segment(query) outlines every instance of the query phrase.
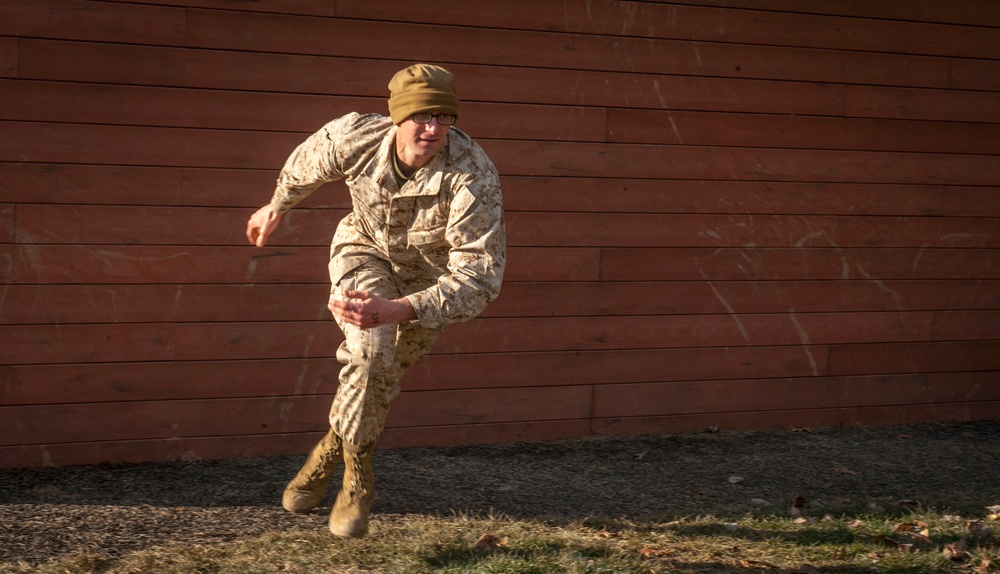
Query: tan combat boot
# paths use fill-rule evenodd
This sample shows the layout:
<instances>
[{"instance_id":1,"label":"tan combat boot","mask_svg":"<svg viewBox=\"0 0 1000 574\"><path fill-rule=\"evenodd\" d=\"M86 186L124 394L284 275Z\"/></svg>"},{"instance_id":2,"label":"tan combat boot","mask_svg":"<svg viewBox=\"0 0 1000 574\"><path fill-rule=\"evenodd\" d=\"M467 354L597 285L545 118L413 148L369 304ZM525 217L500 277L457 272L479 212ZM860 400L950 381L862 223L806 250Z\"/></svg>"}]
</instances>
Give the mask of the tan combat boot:
<instances>
[{"instance_id":1,"label":"tan combat boot","mask_svg":"<svg viewBox=\"0 0 1000 574\"><path fill-rule=\"evenodd\" d=\"M372 464L374 452L374 443L361 447L344 443L345 469L342 488L338 495L329 519L329 529L335 535L341 537L358 538L364 536L368 529L368 516L374 495L374 473Z\"/></svg>"},{"instance_id":2,"label":"tan combat boot","mask_svg":"<svg viewBox=\"0 0 1000 574\"><path fill-rule=\"evenodd\" d=\"M342 458L343 454L342 441L331 428L327 433L312 450L304 465L286 487L283 493L282 506L290 512L302 513L310 511L321 502L332 473Z\"/></svg>"}]
</instances>

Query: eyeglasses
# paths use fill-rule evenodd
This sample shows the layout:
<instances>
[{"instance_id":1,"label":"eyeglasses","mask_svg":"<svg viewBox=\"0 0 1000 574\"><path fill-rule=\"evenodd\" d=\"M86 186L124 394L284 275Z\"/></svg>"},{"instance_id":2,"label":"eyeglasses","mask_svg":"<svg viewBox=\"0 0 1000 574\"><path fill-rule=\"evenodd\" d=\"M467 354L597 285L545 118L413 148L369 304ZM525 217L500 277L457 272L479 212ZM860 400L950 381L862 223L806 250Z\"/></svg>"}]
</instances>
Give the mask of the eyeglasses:
<instances>
[{"instance_id":1,"label":"eyeglasses","mask_svg":"<svg viewBox=\"0 0 1000 574\"><path fill-rule=\"evenodd\" d=\"M417 124L429 124L433 118L437 118L439 124L443 126L450 126L455 124L458 116L451 114L416 113L411 115L410 119Z\"/></svg>"}]
</instances>

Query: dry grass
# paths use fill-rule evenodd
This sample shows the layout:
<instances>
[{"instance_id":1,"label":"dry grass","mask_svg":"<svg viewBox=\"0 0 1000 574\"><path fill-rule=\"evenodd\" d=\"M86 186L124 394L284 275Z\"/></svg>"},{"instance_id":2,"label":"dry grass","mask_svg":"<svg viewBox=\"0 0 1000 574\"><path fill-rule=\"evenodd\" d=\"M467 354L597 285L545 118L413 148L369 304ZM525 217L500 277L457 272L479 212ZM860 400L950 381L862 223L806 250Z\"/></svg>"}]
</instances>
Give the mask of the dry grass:
<instances>
[{"instance_id":1,"label":"dry grass","mask_svg":"<svg viewBox=\"0 0 1000 574\"><path fill-rule=\"evenodd\" d=\"M341 574L369 572L392 573L590 573L639 574L679 572L843 574L986 573L1000 572L1000 522L979 517L962 517L925 512L906 515L870 514L860 517L796 518L755 513L736 519L698 517L642 522L591 520L568 522L511 519L503 516L434 518L417 516L379 517L367 538L360 540L337 540L323 530L270 533L231 543L212 545L177 545L134 552L113 560L84 554L33 567L0 566L3 574L142 574L147 573L188 574L322 573Z\"/></svg>"}]
</instances>

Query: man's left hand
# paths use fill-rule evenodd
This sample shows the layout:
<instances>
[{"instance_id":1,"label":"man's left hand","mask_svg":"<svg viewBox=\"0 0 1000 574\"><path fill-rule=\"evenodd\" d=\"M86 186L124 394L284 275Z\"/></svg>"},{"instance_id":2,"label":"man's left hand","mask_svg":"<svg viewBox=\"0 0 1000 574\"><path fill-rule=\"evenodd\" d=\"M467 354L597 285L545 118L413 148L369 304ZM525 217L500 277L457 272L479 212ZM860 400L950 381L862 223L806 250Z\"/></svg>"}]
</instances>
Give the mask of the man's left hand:
<instances>
[{"instance_id":1,"label":"man's left hand","mask_svg":"<svg viewBox=\"0 0 1000 574\"><path fill-rule=\"evenodd\" d=\"M332 295L329 301L328 308L338 319L362 329L368 329L385 324L393 324L413 320L418 317L407 299L390 300L379 297L367 291L347 290L342 296Z\"/></svg>"}]
</instances>

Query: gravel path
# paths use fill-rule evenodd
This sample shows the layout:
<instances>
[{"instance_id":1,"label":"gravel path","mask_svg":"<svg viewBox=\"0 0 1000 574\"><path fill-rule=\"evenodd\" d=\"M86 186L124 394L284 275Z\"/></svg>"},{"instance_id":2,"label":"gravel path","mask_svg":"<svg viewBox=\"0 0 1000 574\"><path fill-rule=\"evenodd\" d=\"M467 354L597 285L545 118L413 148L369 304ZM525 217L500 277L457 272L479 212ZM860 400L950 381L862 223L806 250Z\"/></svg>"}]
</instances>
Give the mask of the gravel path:
<instances>
[{"instance_id":1,"label":"gravel path","mask_svg":"<svg viewBox=\"0 0 1000 574\"><path fill-rule=\"evenodd\" d=\"M893 505L914 503L959 513L982 515L986 506L1000 504L1000 421L948 425L741 432L729 431L628 438L593 438L555 442L434 449L384 450L377 453L374 515L403 514L501 513L514 517L572 519L597 516L635 519L688 514L746 513L752 499L763 499L779 510L795 496L805 497L816 507L847 504L862 508L873 502L891 510ZM291 515L280 508L280 492L305 458L295 456L218 461L75 467L52 469L0 469L0 564L43 562L82 550L111 557L149 547L177 543L211 544L276 530L325 529L330 497L323 508L306 515Z\"/></svg>"}]
</instances>

